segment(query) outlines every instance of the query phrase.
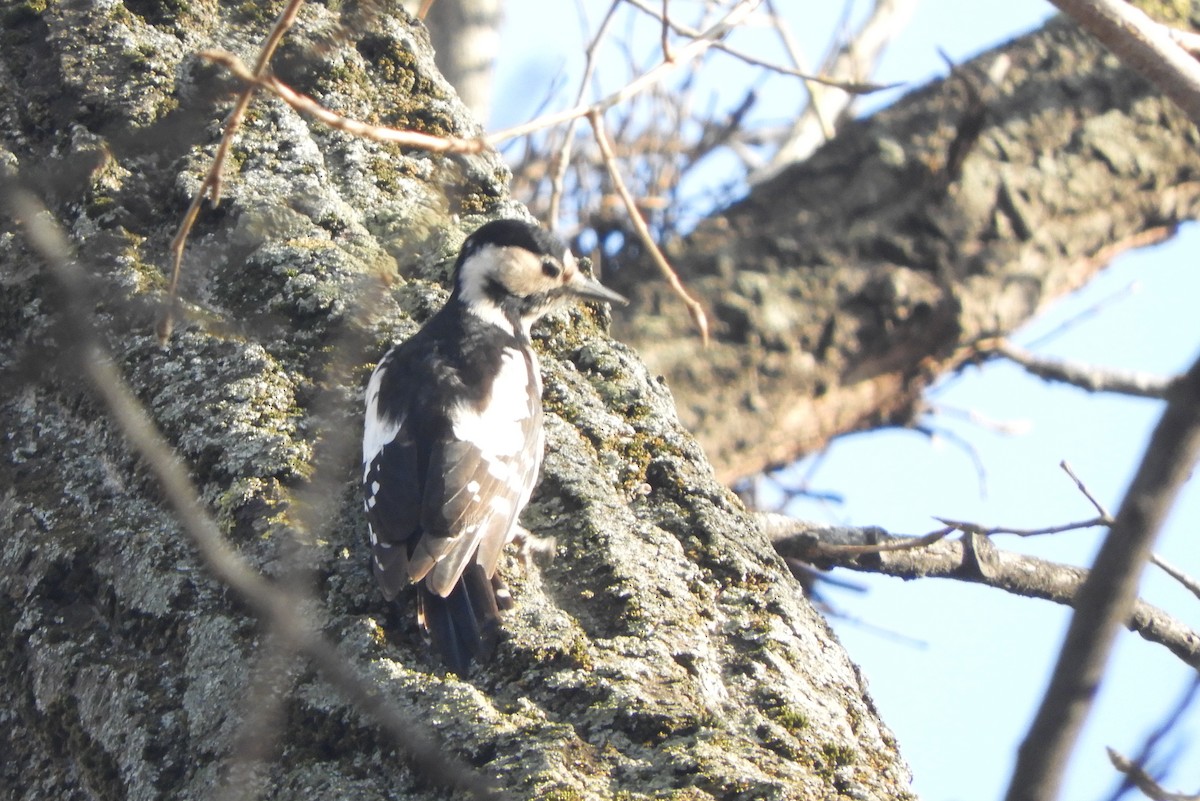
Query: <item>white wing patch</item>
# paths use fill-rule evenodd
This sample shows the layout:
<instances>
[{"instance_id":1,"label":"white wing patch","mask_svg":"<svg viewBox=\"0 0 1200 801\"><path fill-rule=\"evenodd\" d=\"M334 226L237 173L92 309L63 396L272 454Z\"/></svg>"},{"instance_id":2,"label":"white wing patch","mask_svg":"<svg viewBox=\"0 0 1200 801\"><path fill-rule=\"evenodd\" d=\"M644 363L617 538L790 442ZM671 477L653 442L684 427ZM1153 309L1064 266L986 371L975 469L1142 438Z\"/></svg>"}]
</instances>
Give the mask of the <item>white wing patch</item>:
<instances>
[{"instance_id":1,"label":"white wing patch","mask_svg":"<svg viewBox=\"0 0 1200 801\"><path fill-rule=\"evenodd\" d=\"M384 417L380 412L378 401L383 377L391 362L390 352L381 361L371 376L366 392L366 412L364 422L364 430L362 456L363 468L363 481L366 482L372 462L382 449L394 440L402 427L404 418L394 419ZM377 483L372 486L373 495L379 491Z\"/></svg>"},{"instance_id":2,"label":"white wing patch","mask_svg":"<svg viewBox=\"0 0 1200 801\"><path fill-rule=\"evenodd\" d=\"M500 460L517 455L527 445L521 423L532 415L529 400L529 374L524 355L514 348L506 348L502 355L502 363L494 381L490 397L483 410L476 410L468 404L460 404L451 415L454 436L477 447L489 465L489 470L495 478L506 478L509 467Z\"/></svg>"}]
</instances>

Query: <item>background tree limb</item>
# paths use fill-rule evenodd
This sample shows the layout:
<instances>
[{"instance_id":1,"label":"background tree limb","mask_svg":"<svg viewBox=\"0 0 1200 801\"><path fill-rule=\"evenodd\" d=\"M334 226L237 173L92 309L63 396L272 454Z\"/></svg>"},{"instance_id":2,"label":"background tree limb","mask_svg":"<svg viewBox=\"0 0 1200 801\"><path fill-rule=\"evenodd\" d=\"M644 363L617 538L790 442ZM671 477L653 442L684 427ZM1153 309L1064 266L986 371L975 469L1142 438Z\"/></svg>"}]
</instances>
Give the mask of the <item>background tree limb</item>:
<instances>
[{"instance_id":1,"label":"background tree limb","mask_svg":"<svg viewBox=\"0 0 1200 801\"><path fill-rule=\"evenodd\" d=\"M837 435L882 425L911 425L920 411L922 392L935 377L962 364L965 347L982 338L1006 335L1058 297L1082 285L1120 252L1165 238L1200 209L1196 132L1186 115L1074 25L1060 19L955 69L948 78L909 94L893 107L844 129L836 140L710 219L668 253L685 285L710 308L713 342L707 350L687 335L689 322L639 270L618 270L609 280L635 302L617 319L617 330L670 385L684 422L696 433L723 481L733 481L818 450ZM1008 61L1002 82L992 86L989 75L998 58Z\"/></svg>"}]
</instances>

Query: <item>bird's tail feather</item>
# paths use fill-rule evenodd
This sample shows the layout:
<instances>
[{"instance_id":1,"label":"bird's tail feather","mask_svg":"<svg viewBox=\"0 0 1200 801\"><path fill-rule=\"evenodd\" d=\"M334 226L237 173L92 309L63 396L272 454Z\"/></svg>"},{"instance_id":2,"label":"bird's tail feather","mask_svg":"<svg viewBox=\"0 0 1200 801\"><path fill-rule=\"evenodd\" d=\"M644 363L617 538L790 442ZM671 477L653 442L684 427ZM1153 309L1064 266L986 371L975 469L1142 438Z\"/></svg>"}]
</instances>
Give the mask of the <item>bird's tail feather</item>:
<instances>
[{"instance_id":1,"label":"bird's tail feather","mask_svg":"<svg viewBox=\"0 0 1200 801\"><path fill-rule=\"evenodd\" d=\"M430 637L434 651L446 666L460 676L465 676L472 660L482 663L490 659L499 637L500 627L499 609L492 582L479 564L469 564L449 595L444 598L431 591L422 583L418 593L421 619Z\"/></svg>"}]
</instances>

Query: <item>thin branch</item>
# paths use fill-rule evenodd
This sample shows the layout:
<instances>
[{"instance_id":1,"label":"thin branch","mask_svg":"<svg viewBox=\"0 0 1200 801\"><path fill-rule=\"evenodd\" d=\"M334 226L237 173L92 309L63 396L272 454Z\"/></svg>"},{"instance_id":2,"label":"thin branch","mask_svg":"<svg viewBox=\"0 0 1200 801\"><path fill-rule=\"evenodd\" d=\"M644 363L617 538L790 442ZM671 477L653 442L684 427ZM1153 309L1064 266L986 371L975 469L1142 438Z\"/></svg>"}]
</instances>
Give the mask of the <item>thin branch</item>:
<instances>
[{"instance_id":1,"label":"thin branch","mask_svg":"<svg viewBox=\"0 0 1200 801\"><path fill-rule=\"evenodd\" d=\"M949 429L938 429L928 426L918 425L912 427L912 430L925 436L932 442L936 442L940 439L947 441L964 452L970 460L975 469L980 497L987 497L987 473L986 466L978 450L970 440Z\"/></svg>"},{"instance_id":2,"label":"thin branch","mask_svg":"<svg viewBox=\"0 0 1200 801\"><path fill-rule=\"evenodd\" d=\"M1160 399L1165 397L1178 378L1131 371L1122 371L1105 369L1037 356L1003 338L985 340L976 344L975 348L979 353L1000 355L1025 369L1029 373L1045 380L1066 383L1090 392L1107 392L1147 398Z\"/></svg>"},{"instance_id":3,"label":"thin branch","mask_svg":"<svg viewBox=\"0 0 1200 801\"><path fill-rule=\"evenodd\" d=\"M1086 520L1038 528L1029 528L1023 529L1004 527L987 527L967 521L959 521L935 516L934 519L954 529L984 536L1000 535L1004 534L1022 537L1030 537L1061 533L1069 531L1095 527L1103 527L1111 525L1112 519L1108 517L1094 517Z\"/></svg>"},{"instance_id":4,"label":"thin branch","mask_svg":"<svg viewBox=\"0 0 1200 801\"><path fill-rule=\"evenodd\" d=\"M1106 750L1114 768L1124 774L1128 785L1135 787L1153 801L1200 801L1200 794L1177 793L1168 791L1159 784L1136 762L1130 760L1109 746Z\"/></svg>"},{"instance_id":5,"label":"thin branch","mask_svg":"<svg viewBox=\"0 0 1200 801\"><path fill-rule=\"evenodd\" d=\"M706 315L701 305L687 291L655 242L637 206L636 201L625 185L620 173L603 121L601 112L594 110L588 113L588 119L591 125L614 187L622 199L631 221L641 240L660 271L669 284L686 306L693 321L699 331L704 344L708 344L708 327Z\"/></svg>"},{"instance_id":6,"label":"thin branch","mask_svg":"<svg viewBox=\"0 0 1200 801\"><path fill-rule=\"evenodd\" d=\"M834 76L814 73L797 65L790 67L763 59L755 55L736 48L722 41L712 43L712 48L750 65L810 82L838 89L853 95L864 95L901 86L903 82L896 82L885 84L856 80L847 80ZM694 39L704 36L703 32L665 17L643 0L623 0L623 2L634 7L666 25L677 34Z\"/></svg>"},{"instance_id":7,"label":"thin branch","mask_svg":"<svg viewBox=\"0 0 1200 801\"><path fill-rule=\"evenodd\" d=\"M661 48L664 62L671 62L675 59L671 52L670 41L670 20L668 8L668 0L662 0Z\"/></svg>"},{"instance_id":8,"label":"thin branch","mask_svg":"<svg viewBox=\"0 0 1200 801\"><path fill-rule=\"evenodd\" d=\"M477 798L498 797L488 783L468 766L447 754L416 722L380 697L376 689L363 680L304 612L301 596L262 577L225 542L217 525L206 509L187 471L120 374L91 325L86 275L73 260L66 237L39 201L16 186L14 178L0 174L0 190L13 218L22 222L30 247L46 262L64 294L80 360L80 366L108 410L111 419L156 478L176 517L214 575L237 593L250 608L276 635L313 661L320 673L357 709L373 715L423 775L439 785L462 790Z\"/></svg>"},{"instance_id":9,"label":"thin branch","mask_svg":"<svg viewBox=\"0 0 1200 801\"><path fill-rule=\"evenodd\" d=\"M491 145L505 140L522 136L598 112L602 112L613 106L623 103L661 81L669 73L679 67L692 61L714 46L716 42L742 23L759 4L761 0L740 0L722 19L702 33L696 39L674 52L672 61L664 61L606 97L589 105L579 104L571 108L549 114L519 125L490 134L485 139Z\"/></svg>"},{"instance_id":10,"label":"thin branch","mask_svg":"<svg viewBox=\"0 0 1200 801\"><path fill-rule=\"evenodd\" d=\"M437 153L480 153L489 146L483 138L464 138L436 136L415 131L372 125L340 115L326 108L312 98L296 91L272 76L256 76L233 54L219 50L201 51L200 56L229 70L235 77L269 91L298 111L309 115L330 127L351 135Z\"/></svg>"},{"instance_id":11,"label":"thin branch","mask_svg":"<svg viewBox=\"0 0 1200 801\"><path fill-rule=\"evenodd\" d=\"M877 527L860 528L818 525L770 513L757 515L763 530L781 556L828 567L839 567L902 578L946 578L993 587L1018 596L1041 599L1072 607L1090 571L999 549L986 537L969 533L958 539L942 538L920 548L909 547L881 549L877 546L895 542L910 543L916 538L895 536ZM1163 646L1190 667L1200 670L1200 634L1162 609L1137 599L1122 624L1149 642ZM865 548L856 554L852 548Z\"/></svg>"},{"instance_id":12,"label":"thin branch","mask_svg":"<svg viewBox=\"0 0 1200 801\"><path fill-rule=\"evenodd\" d=\"M574 118L568 123L559 152L552 159L553 170L547 224L553 229L557 228L559 210L566 174L570 166L572 149L579 118ZM596 54L622 0L613 0L600 25L585 52L585 67L579 85L575 101L576 106L581 105L588 86L594 74L597 62Z\"/></svg>"},{"instance_id":13,"label":"thin branch","mask_svg":"<svg viewBox=\"0 0 1200 801\"><path fill-rule=\"evenodd\" d=\"M261 790L261 766L268 761L277 750L278 734L282 729L284 703L293 678L289 673L289 666L295 655L291 644L270 633L257 655L258 663L244 692L243 717L226 761L224 777L215 792L215 801L241 801L258 797Z\"/></svg>"},{"instance_id":14,"label":"thin branch","mask_svg":"<svg viewBox=\"0 0 1200 801\"><path fill-rule=\"evenodd\" d=\"M1059 466L1070 477L1080 491L1096 510L1099 516L1109 521L1107 524L1111 524L1111 516L1104 505L1094 496L1083 482L1076 474L1071 466L1066 460L1061 460Z\"/></svg>"},{"instance_id":15,"label":"thin branch","mask_svg":"<svg viewBox=\"0 0 1200 801\"><path fill-rule=\"evenodd\" d=\"M1107 749L1111 761L1116 769L1125 774L1125 779L1111 797L1111 801L1117 801L1129 787L1136 787L1154 801L1195 801L1200 798L1200 794L1191 795L1172 793L1165 790L1145 772L1144 767L1149 761L1156 747L1176 726L1200 695L1200 676L1195 676L1184 693L1171 712L1151 734L1147 737L1138 754L1132 761L1127 759L1111 748Z\"/></svg>"},{"instance_id":16,"label":"thin branch","mask_svg":"<svg viewBox=\"0 0 1200 801\"><path fill-rule=\"evenodd\" d=\"M822 102L823 84L817 81L803 80L803 86L808 98L808 102L802 111L788 136L781 141L776 149L775 157L793 140L799 127L815 125L825 142L830 139L837 133L833 120L828 117ZM767 0L772 20L772 25L784 49L795 68L801 70L804 66L804 61L800 46L783 16L777 10L771 0ZM842 8L842 16L838 28L844 28L845 16L850 12L851 4L845 3Z\"/></svg>"},{"instance_id":17,"label":"thin branch","mask_svg":"<svg viewBox=\"0 0 1200 801\"><path fill-rule=\"evenodd\" d=\"M1123 287L1100 299L1055 325L1054 327L1027 343L1027 349L1032 350L1050 342L1084 322L1097 316L1108 308L1141 292L1142 283L1135 279ZM1106 247L1093 258L1100 263L1107 263L1121 251L1149 246L1164 240L1168 236L1155 229L1151 229L1132 236L1121 242Z\"/></svg>"},{"instance_id":18,"label":"thin branch","mask_svg":"<svg viewBox=\"0 0 1200 801\"><path fill-rule=\"evenodd\" d=\"M1188 479L1200 452L1200 360L1196 361L1182 379L1169 390L1167 407L1152 436L1148 448L1092 568L1089 578L1079 590L1070 626L1042 705L1020 749L1007 796L1008 801L1052 801L1057 795L1068 758L1092 704L1119 626L1128 619L1137 601L1137 582L1150 555L1153 542L1183 483Z\"/></svg>"},{"instance_id":19,"label":"thin branch","mask_svg":"<svg viewBox=\"0 0 1200 801\"><path fill-rule=\"evenodd\" d=\"M930 411L937 415L957 418L964 420L985 430L1004 436L1011 436L1015 437L1027 435L1032 428L1032 423L1028 420L1021 419L1013 420L1000 420L989 417L975 409L958 407L941 403L930 403Z\"/></svg>"},{"instance_id":20,"label":"thin branch","mask_svg":"<svg viewBox=\"0 0 1200 801\"><path fill-rule=\"evenodd\" d=\"M888 541L869 544L827 544L821 549L822 556L832 558L868 555L925 548L943 539L961 528L956 525L948 524L942 528L918 537L893 539Z\"/></svg>"},{"instance_id":21,"label":"thin branch","mask_svg":"<svg viewBox=\"0 0 1200 801\"><path fill-rule=\"evenodd\" d=\"M1155 554L1151 556L1151 562L1177 581L1186 589L1200 600L1200 582L1165 560L1160 556Z\"/></svg>"},{"instance_id":22,"label":"thin branch","mask_svg":"<svg viewBox=\"0 0 1200 801\"><path fill-rule=\"evenodd\" d=\"M1122 0L1050 0L1055 5L1116 54L1121 61L1148 79L1186 112L1193 122L1200 124L1200 64L1172 36L1163 25L1150 18L1145 12Z\"/></svg>"},{"instance_id":23,"label":"thin branch","mask_svg":"<svg viewBox=\"0 0 1200 801\"><path fill-rule=\"evenodd\" d=\"M178 301L178 286L186 241L198 216L201 203L206 195L210 195L213 206L219 205L223 169L234 138L255 91L255 85L249 85L241 93L226 120L222 137L208 171L194 195L169 248L172 258L171 278L156 327L156 334L163 344L169 339L174 325L174 316ZM283 36L294 22L304 0L290 0L276 20L260 51L252 74L257 77L265 74L271 58Z\"/></svg>"},{"instance_id":24,"label":"thin branch","mask_svg":"<svg viewBox=\"0 0 1200 801\"><path fill-rule=\"evenodd\" d=\"M916 6L916 0L876 0L869 15L849 39L826 59L819 72L833 81L806 81L811 100L773 156L767 168L758 171L749 178L752 183L764 180L776 174L785 167L808 156L814 149L829 138L837 120L846 114L860 92L852 91L851 87L866 85L864 81L875 69L888 43L893 40L906 24ZM789 35L786 26L780 26L781 37Z\"/></svg>"}]
</instances>

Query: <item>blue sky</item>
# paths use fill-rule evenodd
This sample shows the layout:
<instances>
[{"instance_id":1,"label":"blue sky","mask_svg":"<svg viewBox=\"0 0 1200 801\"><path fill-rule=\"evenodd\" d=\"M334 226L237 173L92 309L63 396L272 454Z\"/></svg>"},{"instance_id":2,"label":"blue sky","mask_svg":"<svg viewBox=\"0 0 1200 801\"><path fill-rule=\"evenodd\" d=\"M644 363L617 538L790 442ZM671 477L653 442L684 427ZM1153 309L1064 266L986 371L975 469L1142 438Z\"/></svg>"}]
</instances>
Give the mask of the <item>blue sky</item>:
<instances>
[{"instance_id":1,"label":"blue sky","mask_svg":"<svg viewBox=\"0 0 1200 801\"><path fill-rule=\"evenodd\" d=\"M935 515L994 525L1040 527L1091 517L1092 509L1057 465L1065 458L1103 503L1114 512L1162 408L1155 402L1092 394L1035 380L1011 365L994 364L942 381L929 396L936 405L1023 424L1021 436L1003 435L945 413L930 422L970 443L985 467L983 489L973 460L950 439L894 430L837 441L813 476L813 488L843 495L843 504L795 503L789 510L799 517L860 525L875 524L898 533L920 534L937 527ZM1056 658L1069 613L1057 606L951 581L908 581L844 574L870 587L866 595L829 590L832 602L869 625L834 620L838 636L863 670L885 722L894 730L915 775L914 790L928 801L991 801L1003 797L1016 753ZM1018 343L1030 343L1104 298L1120 298L1037 348L1038 353L1116 368L1168 373L1186 369L1200 348L1193 312L1200 288L1196 259L1200 230L1187 229L1168 244L1122 256L1095 282L1017 334ZM1185 689L1190 674L1164 649L1128 634L1121 637L1104 687L1074 759L1062 798L1075 801L1106 799L1118 779L1105 758L1105 745L1131 755ZM946 70L940 50L957 62L1033 27L1055 11L1047 2L964 3L947 0L925 0L886 56L877 79L916 86ZM582 62L576 4L510 3L508 42L523 42L501 58L494 128L526 120L564 73L563 97L571 97ZM1156 550L1194 576L1200 576L1200 492L1189 484ZM1087 566L1104 533L1092 529L1033 539L997 538L997 546ZM793 27L814 62L841 14L841 3L790 3ZM1165 783L1172 789L1193 792L1200 786L1200 710L1194 710L1172 743L1182 749ZM1143 585L1143 596L1200 629L1197 601L1152 567ZM799 109L804 96L792 80L774 77L762 88L769 111L784 120ZM741 97L747 74L738 63L725 60L710 85L715 97L732 105ZM608 2L584 2L594 26ZM729 162L710 165L714 181L728 180ZM924 643L924 648L876 632L875 626ZM763 39L755 50L770 58L772 43ZM870 101L872 105L893 100L900 91Z\"/></svg>"}]
</instances>

